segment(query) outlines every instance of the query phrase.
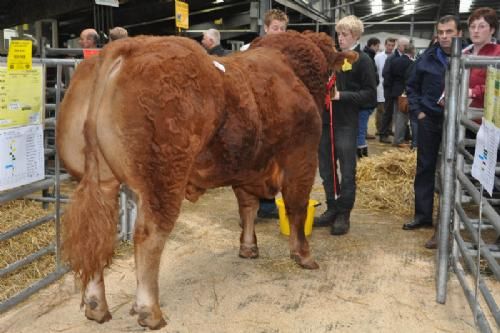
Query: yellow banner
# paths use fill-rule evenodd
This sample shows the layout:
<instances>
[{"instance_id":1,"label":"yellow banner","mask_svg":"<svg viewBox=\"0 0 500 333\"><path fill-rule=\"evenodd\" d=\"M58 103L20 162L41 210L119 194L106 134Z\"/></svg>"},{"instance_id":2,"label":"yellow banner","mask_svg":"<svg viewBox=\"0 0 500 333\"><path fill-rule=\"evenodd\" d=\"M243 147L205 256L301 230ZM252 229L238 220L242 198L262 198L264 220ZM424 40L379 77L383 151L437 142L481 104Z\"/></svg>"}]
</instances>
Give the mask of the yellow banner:
<instances>
[{"instance_id":1,"label":"yellow banner","mask_svg":"<svg viewBox=\"0 0 500 333\"><path fill-rule=\"evenodd\" d=\"M32 40L11 40L9 47L7 62L7 66L8 70L31 70L32 66Z\"/></svg>"},{"instance_id":2,"label":"yellow banner","mask_svg":"<svg viewBox=\"0 0 500 333\"><path fill-rule=\"evenodd\" d=\"M176 27L186 29L190 28L189 27L189 7L187 3L181 1L175 0L175 9Z\"/></svg>"},{"instance_id":3,"label":"yellow banner","mask_svg":"<svg viewBox=\"0 0 500 333\"><path fill-rule=\"evenodd\" d=\"M43 119L44 101L43 86L44 82L43 73L43 66L37 65L30 70L20 71L9 71L4 67L0 67L0 129L29 125L41 124Z\"/></svg>"}]
</instances>

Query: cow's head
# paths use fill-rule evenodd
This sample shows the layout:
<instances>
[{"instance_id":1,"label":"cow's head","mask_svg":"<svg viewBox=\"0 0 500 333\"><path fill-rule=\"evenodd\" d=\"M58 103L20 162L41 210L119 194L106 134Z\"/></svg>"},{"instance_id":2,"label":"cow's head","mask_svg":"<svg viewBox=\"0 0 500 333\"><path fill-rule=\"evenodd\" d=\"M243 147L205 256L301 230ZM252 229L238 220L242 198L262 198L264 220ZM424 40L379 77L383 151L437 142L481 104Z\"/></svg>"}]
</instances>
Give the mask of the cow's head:
<instances>
[{"instance_id":1,"label":"cow's head","mask_svg":"<svg viewBox=\"0 0 500 333\"><path fill-rule=\"evenodd\" d=\"M333 43L332 38L325 33L322 32L318 33L310 31L304 31L302 34L313 42L313 43L317 45L324 55L327 61L330 71L339 71L344 63L345 59L351 64L358 60L358 53L354 51L341 52L337 51Z\"/></svg>"}]
</instances>

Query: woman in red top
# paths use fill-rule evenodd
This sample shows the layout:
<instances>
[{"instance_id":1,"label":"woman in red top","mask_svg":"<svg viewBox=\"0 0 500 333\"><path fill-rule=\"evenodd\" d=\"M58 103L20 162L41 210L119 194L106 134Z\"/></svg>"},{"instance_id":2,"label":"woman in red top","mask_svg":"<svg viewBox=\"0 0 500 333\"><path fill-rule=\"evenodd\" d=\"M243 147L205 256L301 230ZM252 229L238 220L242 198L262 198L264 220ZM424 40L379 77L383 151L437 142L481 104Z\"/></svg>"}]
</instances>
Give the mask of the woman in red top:
<instances>
[{"instance_id":1,"label":"woman in red top","mask_svg":"<svg viewBox=\"0 0 500 333\"><path fill-rule=\"evenodd\" d=\"M468 20L469 34L473 44L464 49L463 53L471 55L486 56L500 57L500 47L492 37L498 29L498 18L494 9L487 7L483 7L475 10L470 16ZM470 69L469 93L469 97L472 98L471 107L484 108L484 100L486 73L486 67L475 67Z\"/></svg>"}]
</instances>

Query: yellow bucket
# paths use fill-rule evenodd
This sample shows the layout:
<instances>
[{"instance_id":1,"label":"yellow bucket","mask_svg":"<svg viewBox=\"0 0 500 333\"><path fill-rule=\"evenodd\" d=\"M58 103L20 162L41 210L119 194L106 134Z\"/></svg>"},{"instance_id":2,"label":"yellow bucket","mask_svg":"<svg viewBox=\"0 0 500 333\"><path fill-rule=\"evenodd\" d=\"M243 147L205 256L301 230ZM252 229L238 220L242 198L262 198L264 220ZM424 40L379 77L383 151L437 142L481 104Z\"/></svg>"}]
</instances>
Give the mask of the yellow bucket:
<instances>
[{"instance_id":1,"label":"yellow bucket","mask_svg":"<svg viewBox=\"0 0 500 333\"><path fill-rule=\"evenodd\" d=\"M286 213L285 206L283 199L281 198L275 200L279 211L280 232L285 235L290 236L290 230L289 221ZM315 206L319 203L315 200L310 199L308 204L306 221L305 222L304 231L306 236L309 236L312 232L313 223L315 211Z\"/></svg>"}]
</instances>

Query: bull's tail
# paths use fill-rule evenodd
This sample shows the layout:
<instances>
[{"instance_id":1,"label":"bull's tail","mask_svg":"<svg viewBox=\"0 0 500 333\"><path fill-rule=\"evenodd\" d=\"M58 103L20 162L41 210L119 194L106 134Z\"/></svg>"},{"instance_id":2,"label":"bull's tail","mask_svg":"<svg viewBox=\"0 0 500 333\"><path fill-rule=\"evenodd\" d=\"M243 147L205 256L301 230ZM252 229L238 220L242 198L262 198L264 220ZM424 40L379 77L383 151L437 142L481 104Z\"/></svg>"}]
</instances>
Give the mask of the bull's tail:
<instances>
[{"instance_id":1,"label":"bull's tail","mask_svg":"<svg viewBox=\"0 0 500 333\"><path fill-rule=\"evenodd\" d=\"M102 96L102 88L98 83L94 89L84 130L85 142L85 163L84 174L72 198L72 202L64 216L63 229L63 256L77 276L82 282L84 289L88 283L96 274L100 274L105 267L109 266L114 251L117 229L117 195L119 183L112 175L105 161L100 154L97 136L97 114Z\"/></svg>"},{"instance_id":2,"label":"bull's tail","mask_svg":"<svg viewBox=\"0 0 500 333\"><path fill-rule=\"evenodd\" d=\"M72 202L64 216L63 235L63 256L82 283L84 288L92 278L95 273L99 273L110 264L116 239L117 227L117 198L115 190L108 190L99 184L97 160L95 153L86 153L86 163L85 174L73 195Z\"/></svg>"}]
</instances>

